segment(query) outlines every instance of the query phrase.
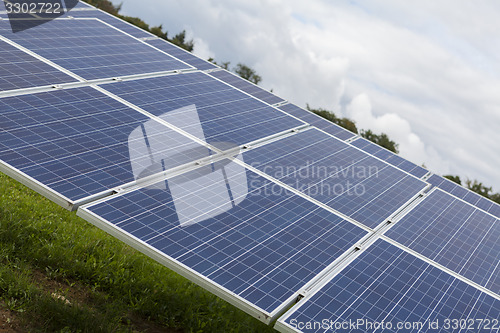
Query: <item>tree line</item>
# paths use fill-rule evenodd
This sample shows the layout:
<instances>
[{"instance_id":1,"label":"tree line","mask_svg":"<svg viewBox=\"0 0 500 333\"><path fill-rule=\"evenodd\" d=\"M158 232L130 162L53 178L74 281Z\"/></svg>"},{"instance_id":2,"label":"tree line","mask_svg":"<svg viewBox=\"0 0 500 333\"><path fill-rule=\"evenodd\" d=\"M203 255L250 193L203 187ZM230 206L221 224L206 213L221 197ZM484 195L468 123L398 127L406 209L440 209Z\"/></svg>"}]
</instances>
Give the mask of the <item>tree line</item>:
<instances>
[{"instance_id":1,"label":"tree line","mask_svg":"<svg viewBox=\"0 0 500 333\"><path fill-rule=\"evenodd\" d=\"M194 40L186 40L186 31L184 30L170 38L167 31L164 31L162 25L151 27L141 19L137 17L125 16L119 13L121 9L122 5L114 5L110 0L84 0L88 3L139 27L188 51L192 52L194 48ZM397 143L390 139L388 135L384 133L377 134L370 130L358 129L354 121L345 117L338 117L331 111L321 108L311 108L307 103L307 110L316 114L391 151L397 154L399 153L399 147ZM488 187L481 182L474 180L466 179L464 184L458 175L445 175L444 177L454 182L467 188L472 191L500 204L500 193L494 193L492 187ZM257 74L255 70L244 64L239 63L231 69L235 73L241 77L255 84L259 84L262 80L261 76ZM230 61L218 63L212 57L207 60L227 70L230 70Z\"/></svg>"}]
</instances>

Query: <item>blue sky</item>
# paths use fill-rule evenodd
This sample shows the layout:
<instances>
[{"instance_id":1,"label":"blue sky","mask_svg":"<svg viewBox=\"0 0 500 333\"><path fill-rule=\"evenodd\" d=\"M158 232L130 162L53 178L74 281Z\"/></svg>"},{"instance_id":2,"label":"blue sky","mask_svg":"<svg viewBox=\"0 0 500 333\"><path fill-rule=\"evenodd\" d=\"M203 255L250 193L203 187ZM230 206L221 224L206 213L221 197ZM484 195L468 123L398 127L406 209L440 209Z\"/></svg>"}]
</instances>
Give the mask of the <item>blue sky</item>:
<instances>
[{"instance_id":1,"label":"blue sky","mask_svg":"<svg viewBox=\"0 0 500 333\"><path fill-rule=\"evenodd\" d=\"M161 24L172 35L184 29L195 42L195 53L203 58L213 57L218 61L242 62L254 68L263 78L261 85L282 97L301 106L322 107L356 120L358 127L386 133L399 144L401 155L440 174L454 174L479 180L500 192L500 155L498 145L500 141L500 26L500 3L495 1L421 1L414 3L391 0L374 0L369 2L312 0L308 1L290 0L249 1L237 0L193 0L187 1L159 0L123 0L122 14L141 17L151 25Z\"/></svg>"}]
</instances>

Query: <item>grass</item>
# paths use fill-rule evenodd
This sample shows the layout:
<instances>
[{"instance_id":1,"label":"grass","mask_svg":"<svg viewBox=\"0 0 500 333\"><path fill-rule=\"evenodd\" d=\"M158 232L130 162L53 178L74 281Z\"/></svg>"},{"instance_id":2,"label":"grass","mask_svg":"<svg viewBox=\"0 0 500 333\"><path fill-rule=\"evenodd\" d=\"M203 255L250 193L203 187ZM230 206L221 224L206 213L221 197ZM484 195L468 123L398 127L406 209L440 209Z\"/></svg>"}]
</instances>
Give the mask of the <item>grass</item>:
<instances>
[{"instance_id":1,"label":"grass","mask_svg":"<svg viewBox=\"0 0 500 333\"><path fill-rule=\"evenodd\" d=\"M0 306L11 311L18 320L23 330L38 332L50 331L71 332L129 332L133 331L210 332L275 332L271 328L112 237L78 217L54 204L31 190L0 173Z\"/></svg>"}]
</instances>

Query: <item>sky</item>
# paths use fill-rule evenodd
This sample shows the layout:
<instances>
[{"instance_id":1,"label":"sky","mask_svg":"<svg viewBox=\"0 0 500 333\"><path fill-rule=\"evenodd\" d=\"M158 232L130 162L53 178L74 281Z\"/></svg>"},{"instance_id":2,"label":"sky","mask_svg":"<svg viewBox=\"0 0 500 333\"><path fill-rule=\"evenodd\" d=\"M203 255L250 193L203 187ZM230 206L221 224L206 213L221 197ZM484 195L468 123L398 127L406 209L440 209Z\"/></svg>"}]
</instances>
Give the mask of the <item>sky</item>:
<instances>
[{"instance_id":1,"label":"sky","mask_svg":"<svg viewBox=\"0 0 500 333\"><path fill-rule=\"evenodd\" d=\"M260 85L281 97L300 106L321 107L356 121L358 129L370 129L377 133L386 133L399 144L400 155L441 175L451 174L478 180L500 193L500 34L500 1L426 0L415 2L388 0L357 1L297 0L191 0L187 1L159 0L123 0L122 14L139 17L152 26L161 24L171 37L184 29L195 42L194 53L205 59L212 57L219 62L230 61L232 66L243 63L255 69L263 79Z\"/></svg>"}]
</instances>

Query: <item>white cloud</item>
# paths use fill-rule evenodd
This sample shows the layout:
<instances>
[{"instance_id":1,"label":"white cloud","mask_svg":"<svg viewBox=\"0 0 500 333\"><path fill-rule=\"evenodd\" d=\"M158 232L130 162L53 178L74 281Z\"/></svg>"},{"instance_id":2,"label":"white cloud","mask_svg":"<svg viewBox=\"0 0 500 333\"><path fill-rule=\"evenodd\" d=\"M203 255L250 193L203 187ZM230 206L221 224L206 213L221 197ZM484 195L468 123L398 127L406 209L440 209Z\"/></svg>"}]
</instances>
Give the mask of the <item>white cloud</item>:
<instances>
[{"instance_id":1,"label":"white cloud","mask_svg":"<svg viewBox=\"0 0 500 333\"><path fill-rule=\"evenodd\" d=\"M375 116L372 111L372 107L369 96L363 93L355 97L346 108L347 116L356 122L358 129L371 130L377 134L385 133L394 141L398 143L401 155L411 161L419 165L425 164L429 169L438 170L442 173L448 173L448 167L444 161L433 151L428 151L423 142L418 135L414 133L409 122L405 119L394 113L386 113L380 116Z\"/></svg>"},{"instance_id":2,"label":"white cloud","mask_svg":"<svg viewBox=\"0 0 500 333\"><path fill-rule=\"evenodd\" d=\"M194 54L200 58L205 59L213 58L214 57L214 53L210 50L210 45L200 38L196 37L189 37L190 40L191 38L194 42L193 54Z\"/></svg>"}]
</instances>

